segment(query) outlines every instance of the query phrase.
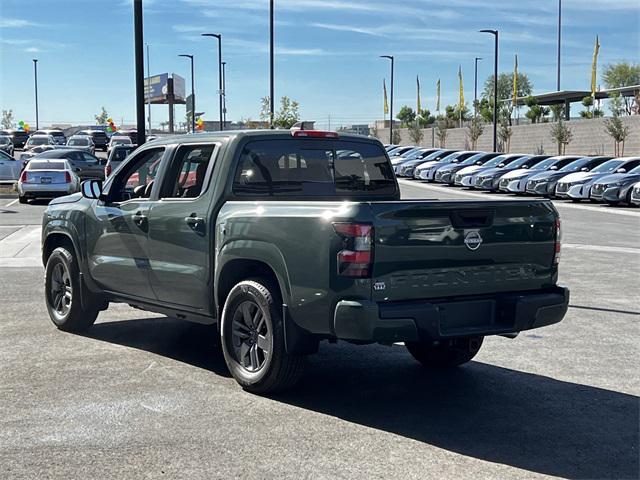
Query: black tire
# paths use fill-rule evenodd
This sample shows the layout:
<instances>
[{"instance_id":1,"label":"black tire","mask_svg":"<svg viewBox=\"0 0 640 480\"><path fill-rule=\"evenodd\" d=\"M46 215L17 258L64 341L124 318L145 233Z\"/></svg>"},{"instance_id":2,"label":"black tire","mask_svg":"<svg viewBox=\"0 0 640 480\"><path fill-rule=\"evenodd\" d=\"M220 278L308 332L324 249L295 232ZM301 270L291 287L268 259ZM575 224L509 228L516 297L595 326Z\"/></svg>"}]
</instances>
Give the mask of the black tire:
<instances>
[{"instance_id":1,"label":"black tire","mask_svg":"<svg viewBox=\"0 0 640 480\"><path fill-rule=\"evenodd\" d=\"M405 342L406 347L409 352L417 361L430 368L450 368L458 366L468 362L474 358L482 345L484 337L474 337L472 338L463 338L441 341L437 346L430 343L420 342Z\"/></svg>"},{"instance_id":2,"label":"black tire","mask_svg":"<svg viewBox=\"0 0 640 480\"><path fill-rule=\"evenodd\" d=\"M266 394L284 390L295 385L302 375L306 356L289 355L285 350L284 329L282 314L282 303L278 288L265 279L257 279L243 280L233 287L226 299L221 318L222 322L220 332L225 361L233 377L245 390L259 394Z\"/></svg>"},{"instance_id":3,"label":"black tire","mask_svg":"<svg viewBox=\"0 0 640 480\"><path fill-rule=\"evenodd\" d=\"M28 198L24 196L19 196L18 199L19 203L22 204L27 204L28 202Z\"/></svg>"},{"instance_id":4,"label":"black tire","mask_svg":"<svg viewBox=\"0 0 640 480\"><path fill-rule=\"evenodd\" d=\"M77 262L72 253L64 247L58 247L52 253L47 262L45 273L45 296L48 313L52 321L58 329L69 332L80 332L85 331L92 326L98 315L98 307L83 308L81 297L81 291L79 269Z\"/></svg>"}]
</instances>

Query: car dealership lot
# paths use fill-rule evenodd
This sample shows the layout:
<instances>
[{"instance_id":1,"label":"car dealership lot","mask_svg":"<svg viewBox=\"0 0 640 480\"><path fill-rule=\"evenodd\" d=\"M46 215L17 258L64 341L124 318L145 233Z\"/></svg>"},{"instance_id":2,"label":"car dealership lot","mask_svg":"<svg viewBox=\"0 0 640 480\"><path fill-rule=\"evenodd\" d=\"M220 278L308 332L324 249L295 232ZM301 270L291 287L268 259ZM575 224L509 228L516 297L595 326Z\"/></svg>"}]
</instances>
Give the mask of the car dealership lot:
<instances>
[{"instance_id":1,"label":"car dealership lot","mask_svg":"<svg viewBox=\"0 0 640 480\"><path fill-rule=\"evenodd\" d=\"M269 399L244 393L229 376L216 341L215 329L164 318L117 304L99 315L97 323L85 337L58 332L47 318L42 291L43 270L39 262L39 225L46 202L19 206L12 198L0 198L0 291L3 295L0 328L0 369L2 396L0 423L0 475L5 478L62 477L203 477L418 478L438 474L465 478L553 476L587 478L638 478L638 395L640 391L637 338L639 333L640 210L554 201L563 219L563 248L559 278L572 288L571 309L562 323L521 335L517 339L489 338L473 363L450 373L426 373L402 347L322 345L319 356L311 358L307 374L295 391ZM403 198L502 198L506 197L402 180Z\"/></svg>"}]
</instances>

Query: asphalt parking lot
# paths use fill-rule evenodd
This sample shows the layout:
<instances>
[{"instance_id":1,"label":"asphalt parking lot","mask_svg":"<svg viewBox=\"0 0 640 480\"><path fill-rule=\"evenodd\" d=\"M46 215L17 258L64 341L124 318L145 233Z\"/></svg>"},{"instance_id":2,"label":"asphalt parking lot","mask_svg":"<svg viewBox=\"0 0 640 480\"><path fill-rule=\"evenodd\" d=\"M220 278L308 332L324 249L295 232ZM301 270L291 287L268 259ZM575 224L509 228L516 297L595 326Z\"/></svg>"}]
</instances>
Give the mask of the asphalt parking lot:
<instances>
[{"instance_id":1,"label":"asphalt parking lot","mask_svg":"<svg viewBox=\"0 0 640 480\"><path fill-rule=\"evenodd\" d=\"M322 345L319 354L310 358L306 376L295 391L268 399L244 393L226 371L213 328L176 321L115 304L100 315L94 328L82 336L57 331L48 318L43 301L43 269L39 260L39 222L47 202L19 206L12 197L0 198L0 392L0 478L412 478L449 477L470 478L535 478L542 477L634 479L639 477L640 309L640 210L555 202L563 220L563 249L559 278L572 289L571 309L562 323L520 335L517 339L488 338L475 361L450 373L426 373L401 346ZM501 198L506 197L402 181L403 198Z\"/></svg>"}]
</instances>

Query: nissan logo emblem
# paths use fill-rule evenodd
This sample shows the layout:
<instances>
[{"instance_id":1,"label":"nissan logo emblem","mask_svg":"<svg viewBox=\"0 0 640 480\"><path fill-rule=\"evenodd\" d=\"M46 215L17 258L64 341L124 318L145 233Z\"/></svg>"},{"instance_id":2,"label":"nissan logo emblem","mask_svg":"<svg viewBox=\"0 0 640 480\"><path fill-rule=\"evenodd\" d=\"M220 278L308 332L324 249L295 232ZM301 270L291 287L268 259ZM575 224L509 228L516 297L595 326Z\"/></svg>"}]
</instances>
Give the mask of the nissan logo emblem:
<instances>
[{"instance_id":1,"label":"nissan logo emblem","mask_svg":"<svg viewBox=\"0 0 640 480\"><path fill-rule=\"evenodd\" d=\"M464 243L469 250L474 251L478 249L481 245L483 241L478 231L472 231L467 234L464 239Z\"/></svg>"}]
</instances>

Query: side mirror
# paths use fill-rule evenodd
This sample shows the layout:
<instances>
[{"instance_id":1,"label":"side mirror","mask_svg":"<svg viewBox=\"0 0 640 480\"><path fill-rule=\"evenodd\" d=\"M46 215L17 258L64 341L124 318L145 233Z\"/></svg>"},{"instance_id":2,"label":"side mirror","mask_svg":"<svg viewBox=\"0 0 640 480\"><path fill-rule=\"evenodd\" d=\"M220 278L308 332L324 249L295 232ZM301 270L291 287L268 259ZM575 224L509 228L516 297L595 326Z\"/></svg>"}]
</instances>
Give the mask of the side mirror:
<instances>
[{"instance_id":1,"label":"side mirror","mask_svg":"<svg viewBox=\"0 0 640 480\"><path fill-rule=\"evenodd\" d=\"M589 170L589 168L588 167L584 167L579 171L584 172L588 172Z\"/></svg>"},{"instance_id":2,"label":"side mirror","mask_svg":"<svg viewBox=\"0 0 640 480\"><path fill-rule=\"evenodd\" d=\"M75 172L79 172L82 170L80 168L76 167L75 170Z\"/></svg>"},{"instance_id":3,"label":"side mirror","mask_svg":"<svg viewBox=\"0 0 640 480\"><path fill-rule=\"evenodd\" d=\"M500 168L504 167L506 165L503 163L501 163L497 166Z\"/></svg>"},{"instance_id":4,"label":"side mirror","mask_svg":"<svg viewBox=\"0 0 640 480\"><path fill-rule=\"evenodd\" d=\"M480 161L476 162L476 165L481 166L483 163Z\"/></svg>"},{"instance_id":5,"label":"side mirror","mask_svg":"<svg viewBox=\"0 0 640 480\"><path fill-rule=\"evenodd\" d=\"M460 161L458 159L454 159L453 158L452 163L457 163Z\"/></svg>"},{"instance_id":6,"label":"side mirror","mask_svg":"<svg viewBox=\"0 0 640 480\"><path fill-rule=\"evenodd\" d=\"M558 167L554 165L555 166L551 166L549 170L558 170Z\"/></svg>"},{"instance_id":7,"label":"side mirror","mask_svg":"<svg viewBox=\"0 0 640 480\"><path fill-rule=\"evenodd\" d=\"M102 182L98 180L88 180L81 183L81 188L82 196L86 198L95 200L100 198L102 191Z\"/></svg>"},{"instance_id":8,"label":"side mirror","mask_svg":"<svg viewBox=\"0 0 640 480\"><path fill-rule=\"evenodd\" d=\"M527 169L530 167L528 165L524 165L520 168Z\"/></svg>"},{"instance_id":9,"label":"side mirror","mask_svg":"<svg viewBox=\"0 0 640 480\"><path fill-rule=\"evenodd\" d=\"M616 173L625 173L628 171L624 168L621 168L617 170Z\"/></svg>"}]
</instances>

